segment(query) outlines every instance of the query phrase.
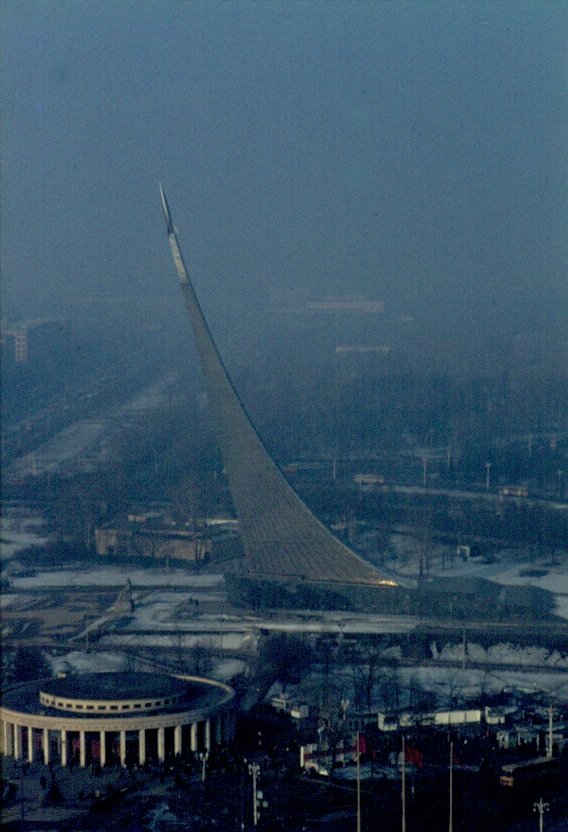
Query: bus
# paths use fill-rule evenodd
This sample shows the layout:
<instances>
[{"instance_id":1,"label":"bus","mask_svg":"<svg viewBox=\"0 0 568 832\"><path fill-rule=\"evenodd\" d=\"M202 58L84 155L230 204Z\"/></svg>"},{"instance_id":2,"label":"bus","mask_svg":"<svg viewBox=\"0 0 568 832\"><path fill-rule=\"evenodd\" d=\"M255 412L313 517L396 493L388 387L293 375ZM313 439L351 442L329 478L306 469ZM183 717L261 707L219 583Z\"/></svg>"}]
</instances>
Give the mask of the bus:
<instances>
[{"instance_id":1,"label":"bus","mask_svg":"<svg viewBox=\"0 0 568 832\"><path fill-rule=\"evenodd\" d=\"M499 488L499 494L502 496L527 497L529 496L529 491L525 486L511 485L507 485Z\"/></svg>"}]
</instances>

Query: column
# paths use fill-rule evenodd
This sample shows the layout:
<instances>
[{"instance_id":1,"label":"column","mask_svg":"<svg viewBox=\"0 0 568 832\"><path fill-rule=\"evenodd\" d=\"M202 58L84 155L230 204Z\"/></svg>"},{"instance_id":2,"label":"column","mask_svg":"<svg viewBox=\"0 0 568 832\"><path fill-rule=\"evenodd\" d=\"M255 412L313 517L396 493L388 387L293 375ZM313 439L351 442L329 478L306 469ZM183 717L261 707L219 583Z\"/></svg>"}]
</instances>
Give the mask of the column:
<instances>
[{"instance_id":1,"label":"column","mask_svg":"<svg viewBox=\"0 0 568 832\"><path fill-rule=\"evenodd\" d=\"M126 767L126 731L121 729L120 734L120 763L122 767Z\"/></svg>"},{"instance_id":2,"label":"column","mask_svg":"<svg viewBox=\"0 0 568 832\"><path fill-rule=\"evenodd\" d=\"M60 733L60 744L61 752L60 750L61 764L62 767L67 767L68 763L67 744L67 731L62 729Z\"/></svg>"},{"instance_id":3,"label":"column","mask_svg":"<svg viewBox=\"0 0 568 832\"><path fill-rule=\"evenodd\" d=\"M106 765L106 734L104 729L100 731L100 756L99 760L101 768Z\"/></svg>"},{"instance_id":4,"label":"column","mask_svg":"<svg viewBox=\"0 0 568 832\"><path fill-rule=\"evenodd\" d=\"M79 731L79 740L80 762L80 767L85 769L86 765L86 738L85 731Z\"/></svg>"},{"instance_id":5,"label":"column","mask_svg":"<svg viewBox=\"0 0 568 832\"><path fill-rule=\"evenodd\" d=\"M146 738L145 729L139 729L139 763L142 767L146 761Z\"/></svg>"},{"instance_id":6,"label":"column","mask_svg":"<svg viewBox=\"0 0 568 832\"><path fill-rule=\"evenodd\" d=\"M12 741L13 737L12 724L5 720L4 725L4 756L12 756Z\"/></svg>"},{"instance_id":7,"label":"column","mask_svg":"<svg viewBox=\"0 0 568 832\"><path fill-rule=\"evenodd\" d=\"M28 726L27 739L27 759L30 764L34 762L33 726Z\"/></svg>"},{"instance_id":8,"label":"column","mask_svg":"<svg viewBox=\"0 0 568 832\"><path fill-rule=\"evenodd\" d=\"M197 723L192 723L190 731L190 749L193 753L197 751Z\"/></svg>"},{"instance_id":9,"label":"column","mask_svg":"<svg viewBox=\"0 0 568 832\"><path fill-rule=\"evenodd\" d=\"M158 728L157 735L157 748L158 758L160 762L164 762L165 758L165 735L164 728Z\"/></svg>"},{"instance_id":10,"label":"column","mask_svg":"<svg viewBox=\"0 0 568 832\"><path fill-rule=\"evenodd\" d=\"M211 749L211 724L209 718L205 722L204 740L205 744L205 749L208 753Z\"/></svg>"},{"instance_id":11,"label":"column","mask_svg":"<svg viewBox=\"0 0 568 832\"><path fill-rule=\"evenodd\" d=\"M49 730L45 727L42 732L42 747L44 760L44 764L48 764L50 760L49 735Z\"/></svg>"},{"instance_id":12,"label":"column","mask_svg":"<svg viewBox=\"0 0 568 832\"><path fill-rule=\"evenodd\" d=\"M14 724L14 748L13 753L14 759L19 760L22 756L22 726Z\"/></svg>"},{"instance_id":13,"label":"column","mask_svg":"<svg viewBox=\"0 0 568 832\"><path fill-rule=\"evenodd\" d=\"M177 725L174 729L174 755L181 755L182 751L182 725Z\"/></svg>"}]
</instances>

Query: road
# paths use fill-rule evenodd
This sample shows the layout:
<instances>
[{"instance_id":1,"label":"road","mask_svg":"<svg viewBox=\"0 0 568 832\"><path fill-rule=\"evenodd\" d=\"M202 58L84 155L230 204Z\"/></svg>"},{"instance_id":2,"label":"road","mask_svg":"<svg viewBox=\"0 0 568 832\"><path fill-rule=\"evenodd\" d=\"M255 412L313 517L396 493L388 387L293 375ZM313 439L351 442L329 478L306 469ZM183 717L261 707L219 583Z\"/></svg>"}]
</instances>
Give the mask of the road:
<instances>
[{"instance_id":1,"label":"road","mask_svg":"<svg viewBox=\"0 0 568 832\"><path fill-rule=\"evenodd\" d=\"M62 475L82 471L95 471L108 460L112 442L123 433L130 420L140 416L160 409L167 400L172 379L168 377L158 380L141 392L137 393L125 403L111 408L95 418L87 418L74 422L39 444L31 450L17 457L5 468L4 475L7 484L20 481L26 477L58 474Z\"/></svg>"}]
</instances>

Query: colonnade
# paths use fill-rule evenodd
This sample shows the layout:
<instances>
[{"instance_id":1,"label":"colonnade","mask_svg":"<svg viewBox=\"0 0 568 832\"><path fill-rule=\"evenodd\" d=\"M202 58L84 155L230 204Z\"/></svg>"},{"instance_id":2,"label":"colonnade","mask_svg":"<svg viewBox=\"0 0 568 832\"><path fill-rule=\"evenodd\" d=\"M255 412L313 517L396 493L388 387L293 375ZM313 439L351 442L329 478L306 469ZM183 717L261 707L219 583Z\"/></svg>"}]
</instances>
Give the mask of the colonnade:
<instances>
[{"instance_id":1,"label":"colonnade","mask_svg":"<svg viewBox=\"0 0 568 832\"><path fill-rule=\"evenodd\" d=\"M97 762L103 767L109 762L108 745L112 745L114 760L118 749L118 760L122 766L126 766L128 745L132 755L132 747L137 745L137 763L143 765L147 762L149 739L159 762L166 760L167 751L173 751L174 755L182 755L188 752L210 752L213 744L221 744L232 737L235 717L230 709L219 713L213 718L187 724L182 723L157 727L151 726L131 730L123 721L120 726L104 728L95 731L73 727L39 727L1 720L2 738L1 748L5 756L13 756L15 760L26 759L31 763L39 757L44 763L57 762L65 768L78 753L78 763L83 768L90 762Z\"/></svg>"}]
</instances>

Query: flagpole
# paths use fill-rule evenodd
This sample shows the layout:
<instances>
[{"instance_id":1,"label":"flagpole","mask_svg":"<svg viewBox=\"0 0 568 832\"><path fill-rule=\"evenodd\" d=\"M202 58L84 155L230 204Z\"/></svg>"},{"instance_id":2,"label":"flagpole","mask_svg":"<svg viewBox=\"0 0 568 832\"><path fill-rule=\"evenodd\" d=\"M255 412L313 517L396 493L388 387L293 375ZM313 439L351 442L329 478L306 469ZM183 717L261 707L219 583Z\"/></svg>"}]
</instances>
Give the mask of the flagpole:
<instances>
[{"instance_id":1,"label":"flagpole","mask_svg":"<svg viewBox=\"0 0 568 832\"><path fill-rule=\"evenodd\" d=\"M450 743L450 754L449 777L449 832L453 832L453 740Z\"/></svg>"},{"instance_id":2,"label":"flagpole","mask_svg":"<svg viewBox=\"0 0 568 832\"><path fill-rule=\"evenodd\" d=\"M356 763L357 785L357 832L361 832L361 801L360 778L360 735L358 730L356 733Z\"/></svg>"},{"instance_id":3,"label":"flagpole","mask_svg":"<svg viewBox=\"0 0 568 832\"><path fill-rule=\"evenodd\" d=\"M401 788L402 810L402 832L406 832L406 799L405 776L405 739L403 735L402 740L402 783Z\"/></svg>"}]
</instances>

